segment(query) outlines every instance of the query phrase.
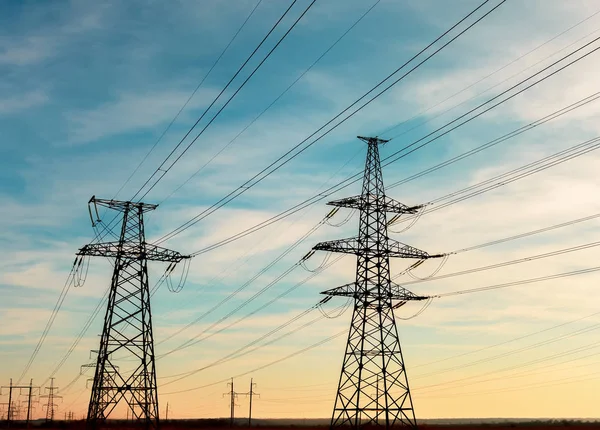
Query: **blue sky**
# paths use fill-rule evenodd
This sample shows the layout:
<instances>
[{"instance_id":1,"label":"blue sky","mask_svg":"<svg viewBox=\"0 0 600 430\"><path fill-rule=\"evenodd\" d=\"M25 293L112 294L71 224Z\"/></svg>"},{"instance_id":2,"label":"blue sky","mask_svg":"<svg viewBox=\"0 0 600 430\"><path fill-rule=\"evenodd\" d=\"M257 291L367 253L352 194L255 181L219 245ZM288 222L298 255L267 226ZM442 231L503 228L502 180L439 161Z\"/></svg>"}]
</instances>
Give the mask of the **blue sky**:
<instances>
[{"instance_id":1,"label":"blue sky","mask_svg":"<svg viewBox=\"0 0 600 430\"><path fill-rule=\"evenodd\" d=\"M212 1L198 2L11 2L1 5L0 46L0 195L2 199L0 345L2 385L20 374L45 325L79 247L91 240L93 234L85 205L91 195L112 198L177 113L257 2L253 1ZM318 0L313 8L194 146L145 199L162 205L147 220L148 237L157 239L231 191L331 118L475 7L476 1L381 2L274 106L193 179L171 196L172 192L243 129L375 2ZM366 147L354 136L376 134L409 119L386 137L405 132L382 148L382 158L416 140L529 75L596 35L600 19L595 1L514 1L509 1L385 95L279 171L223 209L163 245L187 254L262 221L362 169ZM599 305L594 285L598 275L592 274L490 292L440 299L418 318L399 322L418 417L498 416L587 417L597 414L591 393L599 388L593 374L594 358L585 351L563 357L576 359L577 369L550 359L523 369L527 375L501 369L593 344L596 333L568 334L596 322L595 316L537 335L479 352L481 348L593 314ZM591 153L485 194L424 216L413 228L395 238L430 252L445 252L600 212L597 200L597 154ZM163 285L153 303L156 342L181 328L252 277L330 211L321 203L254 235L194 259L184 291L172 295ZM513 130L597 91L597 53L447 136L384 169L385 183L395 182ZM599 135L597 101L456 164L389 190L389 195L408 204L424 203ZM322 417L330 414L344 344L343 337L288 361L238 379L245 386L253 375L262 395L256 417ZM321 300L317 292L352 281L354 260L345 258L280 301L232 328L158 362L159 377L197 368L225 355ZM176 396L168 392L207 385L250 370L347 328L350 312L321 322L251 354L165 387L159 383L162 406L168 400L176 417L228 415L223 383ZM190 103L118 197L129 198L162 161L288 5L286 1L264 0ZM41 383L64 354L107 288L111 270L108 262L95 259L84 288L71 289L40 354L26 377ZM439 293L512 281L596 266L593 248L557 257L410 286L416 293ZM547 234L450 257L440 274L501 262L594 241L597 220ZM325 226L218 311L156 348L159 355L197 335L293 264L317 241L356 235L357 216L341 228ZM102 326L100 315L57 375L57 385L66 386L88 360ZM237 315L244 315L311 274L297 269ZM83 376L65 395L63 408L84 412L89 394ZM471 366L426 376L430 373L522 348L562 335L557 341ZM420 308L416 303L401 308L398 317L409 317ZM150 274L154 283L165 268L153 263ZM434 262L415 271L421 277L433 271ZM301 1L291 12L294 19L309 2ZM477 383L470 386L451 381L472 377ZM409 262L393 262L393 273L400 272ZM467 352L472 354L433 364L424 364ZM359 193L358 184L334 197ZM318 254L308 264L318 265Z\"/></svg>"}]
</instances>

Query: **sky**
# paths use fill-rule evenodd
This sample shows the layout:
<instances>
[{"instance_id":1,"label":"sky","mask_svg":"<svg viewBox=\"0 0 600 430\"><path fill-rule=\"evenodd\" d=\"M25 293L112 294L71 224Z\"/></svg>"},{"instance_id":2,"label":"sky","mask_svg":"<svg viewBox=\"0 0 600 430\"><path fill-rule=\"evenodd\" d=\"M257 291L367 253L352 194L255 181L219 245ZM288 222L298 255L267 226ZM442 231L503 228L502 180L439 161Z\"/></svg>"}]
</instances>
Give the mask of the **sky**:
<instances>
[{"instance_id":1,"label":"sky","mask_svg":"<svg viewBox=\"0 0 600 430\"><path fill-rule=\"evenodd\" d=\"M515 282L515 286L433 299L422 313L422 302L408 303L395 311L417 418L500 417L597 418L599 304L597 271L524 284L519 281L596 268L598 218L491 246L453 253L473 246L598 214L598 153L585 146L566 161L523 177L493 178L598 137L600 105L596 100L450 165L412 179L417 174L543 118L600 91L597 81L600 54L595 52L563 70L549 64L589 42L580 54L597 48L600 8L596 1L508 0L368 106L241 196L162 245L188 255L267 219L362 170L367 147L356 135L378 135L392 140L380 148L383 159L452 121L536 73L546 80L382 169L389 196L407 204L431 203L416 223L401 222L391 228L391 237L431 253L452 253L434 277L440 261L428 261L395 280L417 294L434 295ZM209 105L291 2L263 0L211 72L207 73L256 5L257 0L170 2L4 2L0 8L0 196L3 205L0 220L0 385L16 382L31 357L67 279L76 251L95 237L86 205L90 197L129 199L135 194ZM351 314L340 297L322 306L326 319L314 307L323 297L318 292L354 281L355 258L344 257L316 275L298 266L283 277L317 242L357 235L358 215L342 209L329 221L342 226L324 224L274 264L269 265L325 217L327 200L361 193L358 182L310 207L242 239L193 258L183 290L173 294L163 283L152 299L161 415L169 402L170 418L228 417L227 380L233 376L238 393L248 392L251 377L257 385L253 416L267 418L330 417L345 344L348 327ZM414 2L318 0L232 101L143 200L160 206L145 217L148 241L160 238L222 198L316 131L480 4L472 0ZM93 257L84 286L70 288L37 356L21 380L46 386L51 375L62 397L56 413L84 414L88 406L90 369L80 376L80 366L92 362L98 342L112 268L107 260ZM205 125L310 3L299 0L186 142ZM492 178L492 190L447 206L437 199ZM453 276L447 275L561 250L544 258ZM58 371L53 373L98 305L99 312ZM149 263L152 288L167 267ZM412 261L394 260L392 274L404 273ZM247 416L248 398L240 394L236 416ZM328 256L317 253L305 263L313 271ZM267 333L312 307L310 311L270 337ZM237 358L237 351L258 338L259 342ZM201 341L169 353L191 339ZM41 401L33 416L45 414ZM198 370L182 379L172 375ZM224 305L215 306L239 289ZM101 211L103 222L113 215ZM183 270L174 271L175 284Z\"/></svg>"}]
</instances>

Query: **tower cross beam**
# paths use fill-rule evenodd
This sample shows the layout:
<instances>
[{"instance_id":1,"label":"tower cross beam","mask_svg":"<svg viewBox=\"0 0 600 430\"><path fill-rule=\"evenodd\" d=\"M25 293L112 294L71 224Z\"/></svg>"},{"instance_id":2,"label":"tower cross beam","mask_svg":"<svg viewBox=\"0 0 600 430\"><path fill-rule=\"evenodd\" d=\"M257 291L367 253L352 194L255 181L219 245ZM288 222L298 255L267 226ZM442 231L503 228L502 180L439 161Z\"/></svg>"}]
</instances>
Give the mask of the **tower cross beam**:
<instances>
[{"instance_id":1,"label":"tower cross beam","mask_svg":"<svg viewBox=\"0 0 600 430\"><path fill-rule=\"evenodd\" d=\"M426 252L406 244L387 238L385 247L377 246L377 242L366 238L359 237L357 238L350 238L321 242L314 246L312 250L317 250L343 253L359 255L368 255L375 258L384 257L412 258L419 259L425 259L441 257L441 254L431 255Z\"/></svg>"},{"instance_id":2,"label":"tower cross beam","mask_svg":"<svg viewBox=\"0 0 600 430\"><path fill-rule=\"evenodd\" d=\"M184 256L177 252L151 244L141 243L103 242L105 243L93 243L84 246L75 254L81 256L95 256L111 258L116 258L118 257L130 259L145 259L150 261L171 262L178 263L185 259L189 258L189 256Z\"/></svg>"},{"instance_id":3,"label":"tower cross beam","mask_svg":"<svg viewBox=\"0 0 600 430\"><path fill-rule=\"evenodd\" d=\"M389 213L404 214L416 214L424 206L422 205L408 206L386 196L377 196L370 194L344 198L328 202L327 205L361 210L365 210L370 207L377 206L378 210L384 211Z\"/></svg>"}]
</instances>

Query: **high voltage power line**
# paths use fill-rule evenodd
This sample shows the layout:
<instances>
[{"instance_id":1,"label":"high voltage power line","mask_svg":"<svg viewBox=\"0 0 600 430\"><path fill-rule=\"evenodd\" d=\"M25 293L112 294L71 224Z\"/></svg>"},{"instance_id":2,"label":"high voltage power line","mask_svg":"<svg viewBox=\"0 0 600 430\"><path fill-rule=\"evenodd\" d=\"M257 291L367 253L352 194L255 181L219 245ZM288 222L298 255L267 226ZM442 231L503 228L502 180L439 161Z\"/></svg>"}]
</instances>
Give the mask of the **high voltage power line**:
<instances>
[{"instance_id":1,"label":"high voltage power line","mask_svg":"<svg viewBox=\"0 0 600 430\"><path fill-rule=\"evenodd\" d=\"M304 11L267 54L238 88L234 93L217 112L209 122L193 140L184 149L166 169L162 167L165 165L196 127L241 72L294 6L298 0L294 0L271 28L258 45L246 59L231 78L188 131L172 150L159 166L144 183L131 199L132 201L139 195L155 176L159 177L142 196L140 200L145 197L148 192L155 187L158 183L189 149L219 115L260 68L308 11L312 7L316 0L313 0ZM116 221L117 217L116 215L105 228L104 235L110 230L112 225ZM231 44L241 29L240 28L230 43ZM225 52L223 50L221 57Z\"/></svg>"},{"instance_id":2,"label":"high voltage power line","mask_svg":"<svg viewBox=\"0 0 600 430\"><path fill-rule=\"evenodd\" d=\"M585 217L580 219L571 221L566 223L560 224L557 226L553 226L535 231L534 233L547 231L550 229L558 228L563 226L572 225L573 223L580 222L595 218L600 215L595 214L589 217ZM508 239L502 239L502 240L491 242L494 243L499 243L504 242ZM517 238L526 236L527 235L531 234L532 233L529 233L525 234L517 235ZM483 245L479 245L471 249L482 247L481 246ZM547 280L547 277L542 278ZM482 244L486 246L489 244ZM484 270L482 269L475 269L478 270ZM64 361L60 362L64 364ZM59 364L59 366L61 365L63 364Z\"/></svg>"},{"instance_id":3,"label":"high voltage power line","mask_svg":"<svg viewBox=\"0 0 600 430\"><path fill-rule=\"evenodd\" d=\"M553 251L535 255L512 260L500 263L493 264L476 268L466 269L461 271L429 277L425 279L419 279L411 281L402 282L402 285L408 285L426 282L474 273L487 270L494 269L537 260L545 258L552 257L569 253L593 248L594 247L600 246L600 241L596 241L576 246L561 249Z\"/></svg>"},{"instance_id":4,"label":"high voltage power line","mask_svg":"<svg viewBox=\"0 0 600 430\"><path fill-rule=\"evenodd\" d=\"M70 287L72 282L71 277L71 273L67 279L67 280L55 307L40 340L33 353L23 372L23 375L28 371L44 341L57 313L59 311L67 291ZM263 40L259 46L255 50L238 71L231 80L228 85L229 85L241 70L252 57L268 37L289 11L296 2L296 0L294 0L290 6ZM305 10L303 14L298 18L292 26L263 60L246 81L242 85L242 87L254 73L264 62L271 54L274 50L297 23L312 6L315 1L313 1ZM112 221L108 224L101 224L104 230L101 232L96 232L96 241L100 241L108 234L112 233L111 225L119 216L115 216ZM173 122L175 122L177 118L181 112L189 102L195 93L202 84L203 80L192 94L178 113L171 123L156 142L152 148L150 152L153 150L171 126ZM213 68L231 44L237 35L254 12L260 3L260 1L251 12L251 13L240 28L234 37L230 42L221 55L214 64ZM202 116L190 131L191 132L201 119ZM185 138L184 137L178 146L182 143ZM127 181L122 188L124 187L131 177ZM136 169L136 170L140 167L143 162ZM221 93L227 88L226 86ZM63 365L60 363L59 368ZM216 98L213 103L216 102ZM150 154L148 153L146 157ZM77 339L75 345L78 341ZM208 74L204 77L208 76ZM241 89L241 87L237 90Z\"/></svg>"},{"instance_id":5,"label":"high voltage power line","mask_svg":"<svg viewBox=\"0 0 600 430\"><path fill-rule=\"evenodd\" d=\"M557 51L556 51L531 65L483 90L463 101L453 105L398 134L396 134L391 138L395 139L425 125L449 112L474 100L514 78L573 46L590 36L598 32L600 30L595 30L589 33ZM407 119L402 121L395 125L380 132L380 135L386 135L393 130L417 118L422 116L429 111L471 88L534 52L571 30L582 24L590 19L600 13L600 10L584 19L543 43L499 68L445 99L435 104Z\"/></svg>"},{"instance_id":6,"label":"high voltage power line","mask_svg":"<svg viewBox=\"0 0 600 430\"><path fill-rule=\"evenodd\" d=\"M488 11L488 13L489 13L489 12Z\"/></svg>"},{"instance_id":7,"label":"high voltage power line","mask_svg":"<svg viewBox=\"0 0 600 430\"><path fill-rule=\"evenodd\" d=\"M199 250L191 254L196 256L232 242L264 228L324 199L329 196L346 188L355 183L361 178L356 174L331 187L256 225L234 235ZM489 142L443 162L426 170L429 173L458 161L520 134L537 127L542 124L557 118L598 99L599 93L593 94L568 105L525 126L520 127ZM385 166L397 161L410 153L398 156L395 160L389 160L414 144L424 139L422 138L381 160ZM462 125L492 109L488 109L467 120L438 136L434 137L417 148L421 148ZM424 175L424 173L414 175L392 184L387 188L391 188L415 179ZM435 131L441 130L451 123L448 123ZM508 98L501 102L506 102ZM492 107L497 107L500 103Z\"/></svg>"},{"instance_id":8,"label":"high voltage power line","mask_svg":"<svg viewBox=\"0 0 600 430\"><path fill-rule=\"evenodd\" d=\"M567 57L573 54L573 52L570 54L569 54L565 57L564 57L556 62L552 64L555 64L563 60ZM528 78L524 81L522 81L518 84L517 85L512 87L513 88L530 79L532 77ZM455 120L448 124L447 124L443 127L442 128L446 127L447 126L453 122L454 122L458 119L455 119ZM347 184L342 187L343 188L344 188L349 185L351 184ZM574 51L575 52L576 52L581 49L583 48L579 48L578 50ZM483 113L485 113L485 111L477 115L478 116ZM489 99L488 102L484 103L485 104L491 101ZM537 73L536 74L536 75L540 73L541 71ZM536 84L540 82L541 80L537 82L536 83ZM595 41L596 39L593 41L589 43L591 43ZM569 65L573 64L573 62L569 64ZM497 104L493 107L495 107L499 104ZM326 194L329 195L333 193L331 193ZM326 196L322 196L323 199ZM580 59L576 60L577 61L582 58L578 58ZM503 102L507 100L507 99L503 101L501 102ZM513 96L511 98L515 96L513 94ZM434 138L434 139L438 139L436 138L438 137ZM463 122L461 125L464 124ZM388 162L386 165L389 164ZM587 55L590 53L586 54ZM494 99L496 98L495 96ZM459 117L460 118L463 116ZM437 136L440 137L442 136ZM398 160L393 160L396 161ZM556 73L555 71L554 73ZM528 88L530 88L529 86ZM471 119L473 119L472 117ZM430 143L429 141L428 143ZM405 147L404 149L406 149ZM390 158L389 156L388 158ZM337 189L336 191L338 191ZM387 161L387 158L386 159Z\"/></svg>"},{"instance_id":9,"label":"high voltage power line","mask_svg":"<svg viewBox=\"0 0 600 430\"><path fill-rule=\"evenodd\" d=\"M246 372L237 375L234 377L240 377L274 365L306 352L333 340L347 333L344 330L333 335L278 359L265 364ZM562 353L556 354L540 359L533 360L524 364L508 368L508 370L527 366L552 359L570 355L579 352L589 350L600 343L597 342L590 345L573 349ZM216 382L202 385L203 386L196 387L164 393L161 395L168 395L186 392L194 391L216 385L221 383L224 381L222 380ZM461 378L460 381L476 378L474 377ZM442 385L444 384L435 384L430 387ZM492 373L496 373L494 372L489 372L485 375ZM562 324L556 327L564 326ZM424 388L419 388L420 390Z\"/></svg>"},{"instance_id":10,"label":"high voltage power line","mask_svg":"<svg viewBox=\"0 0 600 430\"><path fill-rule=\"evenodd\" d=\"M600 148L600 136L575 145L571 147L504 173L472 185L439 197L427 203L435 206L424 210L421 215L433 212L506 185L534 174L594 151ZM414 217L407 217L401 221L408 221ZM445 200L448 202L438 205L437 204Z\"/></svg>"},{"instance_id":11,"label":"high voltage power line","mask_svg":"<svg viewBox=\"0 0 600 430\"><path fill-rule=\"evenodd\" d=\"M434 296L437 297L446 297L452 295L462 294L476 292L485 291L493 289L497 289L509 287L511 286L522 285L534 282L538 282L548 280L589 273L600 270L600 268L592 268L590 269L585 269L541 277L523 280L491 286L473 289L441 294ZM289 323L284 323L285 326Z\"/></svg>"},{"instance_id":12,"label":"high voltage power line","mask_svg":"<svg viewBox=\"0 0 600 430\"><path fill-rule=\"evenodd\" d=\"M262 2L262 0L259 0L251 10L241 25L213 63L212 65L203 77L167 126L163 131L155 142L117 192L113 198L116 199L120 193L131 180L157 146L168 132L192 99L201 87L233 43L244 28Z\"/></svg>"},{"instance_id":13,"label":"high voltage power line","mask_svg":"<svg viewBox=\"0 0 600 430\"><path fill-rule=\"evenodd\" d=\"M381 0L377 0L355 21L309 66L282 92L264 109L255 117L225 145L187 179L159 203L162 204L171 197L204 169L210 163L231 145L268 111L315 66L351 31L379 4Z\"/></svg>"},{"instance_id":14,"label":"high voltage power line","mask_svg":"<svg viewBox=\"0 0 600 430\"><path fill-rule=\"evenodd\" d=\"M448 254L453 254L466 252L526 237L573 225L582 222L598 218L600 214L594 214L594 215L539 229L469 247L456 250ZM465 274L530 261L536 259L544 258L571 252L587 249L598 245L598 241L590 243L537 255L530 256L519 259L497 264L469 269L459 273L439 276L441 278ZM227 316L214 323L202 332L173 350L170 350L167 355L181 349L186 348L208 338L206 337L195 342L191 342L205 334L219 322L221 322L243 307L249 304L250 300L246 300L233 311L229 312ZM252 312L242 319L230 324L214 333L208 335L210 337L246 319L250 316L255 314L258 310L262 310L282 297L286 295L316 275L316 272L308 278L292 286L274 299L263 305L257 310ZM175 336L191 326L206 315L202 313L201 317L195 320L184 328L158 343L161 343ZM337 258L321 269L323 270L341 259ZM402 272L394 276L394 279L401 275L406 272ZM275 282L268 283L268 287L274 286ZM433 277L426 280L434 280L438 278ZM275 280L277 281L281 280L281 277ZM409 284L414 282L406 282L405 284ZM493 289L500 288L495 286Z\"/></svg>"},{"instance_id":15,"label":"high voltage power line","mask_svg":"<svg viewBox=\"0 0 600 430\"><path fill-rule=\"evenodd\" d=\"M572 276L585 273L589 273L590 269L584 269L584 270L569 272L561 274L519 281L488 287L484 287L481 289L475 289L437 295L441 297L458 294L463 294L466 292L475 292L492 289L504 288L509 286L522 285L533 282L538 282L543 280L554 279L568 276ZM278 331L287 326L292 322L307 314L312 308L309 308L309 310L305 311L278 327L275 331ZM187 375L195 373L194 371L172 376L178 376ZM522 238L522 235L518 236ZM204 368L200 369L204 371ZM253 345L256 341L252 343Z\"/></svg>"},{"instance_id":16,"label":"high voltage power line","mask_svg":"<svg viewBox=\"0 0 600 430\"><path fill-rule=\"evenodd\" d=\"M487 78L501 70L505 68L522 58L537 50L569 31L585 22L590 19L594 16L600 12L596 12L583 20L565 30L556 36L547 41L533 49L529 51L525 54L518 57L506 65L476 82L472 84L451 96L450 98L465 91L477 83ZM255 121L278 100L305 74L327 53L346 35L349 31L363 19L365 15L369 13L380 1L375 2L358 20L354 22L350 28L346 30L346 32L332 45L307 69L303 72L297 80L291 85L264 111L243 130L245 130ZM456 105L449 109L450 110L455 108L460 105L464 104L466 102L463 102L458 105ZM531 66L527 67L525 70L529 69L540 63L541 61ZM484 93L488 91L493 88L500 84L497 84L483 92ZM583 39L583 37L577 41L569 45L568 47ZM438 105L436 105L426 109L429 110ZM425 123L422 123L416 127L419 127ZM567 49L563 47L559 52L565 49ZM545 58L550 58L553 54ZM186 182L187 182L192 178L190 177ZM167 199L173 194L172 192ZM240 135L238 134L234 140ZM198 173L197 171L193 176ZM440 102L439 104L444 102ZM388 129L386 132L390 130Z\"/></svg>"},{"instance_id":17,"label":"high voltage power line","mask_svg":"<svg viewBox=\"0 0 600 430\"><path fill-rule=\"evenodd\" d=\"M142 186L138 192L133 196L132 200L136 198L141 191L158 172L161 172L156 180L142 195L139 199L143 199L181 158L235 97L239 92L254 75L294 28L314 4L317 0L312 1L290 27L238 88L219 109L216 113L196 136L183 150L166 169L162 169L164 164L187 137L189 133L185 135L178 145L173 149L167 158L156 170L146 182ZM225 91L233 81L237 75L243 68L247 62L245 62L227 84L218 96L209 106L190 130L191 132L201 120L204 116ZM294 0L288 9L263 40L267 39L271 33L297 1ZM251 56L259 49L263 42L261 42Z\"/></svg>"},{"instance_id":18,"label":"high voltage power line","mask_svg":"<svg viewBox=\"0 0 600 430\"><path fill-rule=\"evenodd\" d=\"M479 6L456 24L440 36L424 49L399 68L385 79L379 83L379 84L349 107L340 113L338 117L360 101L389 79L389 78L393 76L401 70L407 65L428 49L441 39L451 31L472 15L487 3L490 1L487 0ZM453 37L450 41L445 43L442 47L437 49L434 53L430 55L424 60L396 81L391 85L394 85L425 62L438 52L457 38L464 33L469 29L488 15L506 1L504 0L495 6L495 7L479 18L465 29L461 31L458 35ZM111 231L110 224L104 226L104 232L98 234L97 240L100 240L107 234ZM359 111L361 109L369 103L388 89L392 87L390 86L373 98L361 107L360 106ZM313 136L317 133L327 125L333 121L333 120L311 135L309 138ZM309 9L314 2L309 5ZM358 111L358 110L351 114L352 115ZM304 12L308 11L308 7ZM290 29L286 35L292 30ZM284 39L280 39L280 43L281 41ZM345 118L348 119L349 117ZM163 175L162 174L161 179ZM293 7L293 2L292 5Z\"/></svg>"},{"instance_id":19,"label":"high voltage power line","mask_svg":"<svg viewBox=\"0 0 600 430\"><path fill-rule=\"evenodd\" d=\"M480 270L485 270L483 269L477 269ZM188 326L186 328L190 326L188 324ZM569 106L572 107L572 106L573 105ZM584 100L585 102L585 99ZM571 249L571 251L572 251L572 250ZM226 317L225 316L225 318L226 318ZM213 326L214 326L214 325L213 324ZM211 327L212 327L212 326L211 325ZM181 331L181 330L180 329L180 331Z\"/></svg>"},{"instance_id":20,"label":"high voltage power line","mask_svg":"<svg viewBox=\"0 0 600 430\"><path fill-rule=\"evenodd\" d=\"M539 49L554 40L592 18L600 12L599 11L578 22L542 44L513 60L504 66L458 92L447 99L427 109L425 112L433 108L451 98L465 91L480 82L500 71L524 57ZM276 102L325 55L355 26L380 2L378 0L356 21L332 45L281 94L257 117L226 146L230 144L242 133L261 116ZM165 199L163 201L169 198L175 192L184 185L194 176L199 172L197 171L187 180ZM488 91L509 79L507 79L493 86L481 93L468 100L470 100ZM465 103L465 101L443 112L442 114ZM541 60L524 70L530 69L544 60ZM584 38L582 38L564 48L561 51L573 45ZM415 127L411 128L411 130L424 124L430 120L428 120ZM388 132L392 129L387 129L383 134ZM556 54L551 54L548 58Z\"/></svg>"},{"instance_id":21,"label":"high voltage power line","mask_svg":"<svg viewBox=\"0 0 600 430\"><path fill-rule=\"evenodd\" d=\"M159 244L177 235L235 199L295 158L350 118L399 82L459 37L494 11L507 0L503 0L449 40L410 69L386 87L319 136L313 139L319 133L375 91L420 56L490 1L486 0L462 19L424 48L349 106L343 110L306 138L287 151L276 160L256 174L239 187L194 217L171 232L164 235L154 243Z\"/></svg>"},{"instance_id":22,"label":"high voltage power line","mask_svg":"<svg viewBox=\"0 0 600 430\"><path fill-rule=\"evenodd\" d=\"M237 375L234 377L240 377L271 366L309 351L341 336L347 332L343 331L296 351L281 358L265 364L246 372ZM600 342L596 342L589 345L576 348L560 353L545 357L541 359L536 359L526 363L510 367L501 371L515 369L550 360L555 358L559 358L591 349L599 345ZM193 391L223 383L223 379L216 382L202 385L202 386L165 393L161 395L167 395ZM482 375L479 375L471 377L463 378L455 381L461 381L475 378ZM445 385L445 383L427 386L427 388L436 386ZM564 326L565 324L561 324L548 330ZM414 390L419 391L426 387L420 387ZM485 375L496 373L499 371L485 373ZM547 330L544 330L533 334L537 334ZM572 321L573 322L583 319L582 318Z\"/></svg>"},{"instance_id":23,"label":"high voltage power line","mask_svg":"<svg viewBox=\"0 0 600 430\"><path fill-rule=\"evenodd\" d=\"M504 341L474 350L432 361L415 365L410 367L413 369L429 366L450 360L474 354L501 346L514 342L532 337L588 319L600 315L600 312L596 312L591 314L549 327ZM295 387L278 387L278 390L285 391L315 391L314 387L331 385L326 383L324 384L314 384ZM595 354L555 364L548 365L541 368L554 366L597 355L597 353ZM562 336L560 336L551 339L556 339ZM456 366L457 370L460 366Z\"/></svg>"},{"instance_id":24,"label":"high voltage power line","mask_svg":"<svg viewBox=\"0 0 600 430\"><path fill-rule=\"evenodd\" d=\"M583 334L585 334L600 328L600 323L596 323L596 324L548 339L516 349L480 359L451 367L438 370L423 374L414 375L412 378L417 379L425 378L457 370L461 370L467 367L475 366L484 363L506 357L515 354L548 345L569 338Z\"/></svg>"},{"instance_id":25,"label":"high voltage power line","mask_svg":"<svg viewBox=\"0 0 600 430\"><path fill-rule=\"evenodd\" d=\"M592 103L600 98L600 92L596 92L566 106L527 124L488 142L478 146L435 165L420 172L398 181L394 182L387 187L393 188L419 178L435 171L453 164L457 162L491 148L499 144L540 126L561 117L566 114Z\"/></svg>"},{"instance_id":26,"label":"high voltage power line","mask_svg":"<svg viewBox=\"0 0 600 430\"><path fill-rule=\"evenodd\" d=\"M421 391L439 387L446 386L444 389L457 388L452 386L448 387L447 385L452 384L457 382L461 383L465 381L471 381L470 382L459 385L462 386L472 385L488 381L472 381L474 379L503 372L519 369L530 366L534 364L540 363L552 360L556 358L560 358L596 348L600 345L600 342L596 342L582 346L570 349L562 352L556 353L515 365L512 365L499 370L490 371L482 374L469 376L455 379L449 381L422 386L415 389L415 391Z\"/></svg>"}]
</instances>

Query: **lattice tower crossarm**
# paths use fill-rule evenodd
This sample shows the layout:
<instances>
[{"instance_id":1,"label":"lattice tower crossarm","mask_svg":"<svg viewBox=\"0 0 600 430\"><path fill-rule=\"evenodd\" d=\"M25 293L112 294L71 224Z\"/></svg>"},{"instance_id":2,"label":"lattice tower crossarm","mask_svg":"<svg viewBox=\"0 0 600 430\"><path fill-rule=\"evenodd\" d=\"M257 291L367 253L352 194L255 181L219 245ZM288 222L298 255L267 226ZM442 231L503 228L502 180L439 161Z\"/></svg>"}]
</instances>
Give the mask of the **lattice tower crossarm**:
<instances>
[{"instance_id":1,"label":"lattice tower crossarm","mask_svg":"<svg viewBox=\"0 0 600 430\"><path fill-rule=\"evenodd\" d=\"M399 214L414 214L421 206L408 206L386 197L380 163L378 146L387 141L376 138L358 137L368 144L361 196L333 201L329 205L358 209L360 213L358 237L318 243L312 249L353 254L357 256L356 281L322 293L333 296L348 296L354 298L354 308L330 427L347 426L357 428L364 424L389 427L400 425L416 428L416 421L393 310L393 301L423 300L427 297L417 295L391 282L389 263L390 257L426 259L441 256L432 255L411 246L389 239L387 229L387 212Z\"/></svg>"},{"instance_id":2,"label":"lattice tower crossarm","mask_svg":"<svg viewBox=\"0 0 600 430\"><path fill-rule=\"evenodd\" d=\"M122 223L118 242L94 243L82 247L77 254L81 256L97 256L114 258L114 266L104 323L96 362L95 371L87 418L88 428L95 428L99 422L104 422L120 401L124 401L136 420L143 422L146 428L159 428L159 415L153 335L147 260L177 263L188 257L182 255L177 252L146 243L143 214L158 207L150 204L97 199L93 196L90 202L90 215L94 224L93 212L97 215L98 205L122 212ZM135 363L134 368L126 372L119 369L115 362L115 355L131 354Z\"/></svg>"}]
</instances>

